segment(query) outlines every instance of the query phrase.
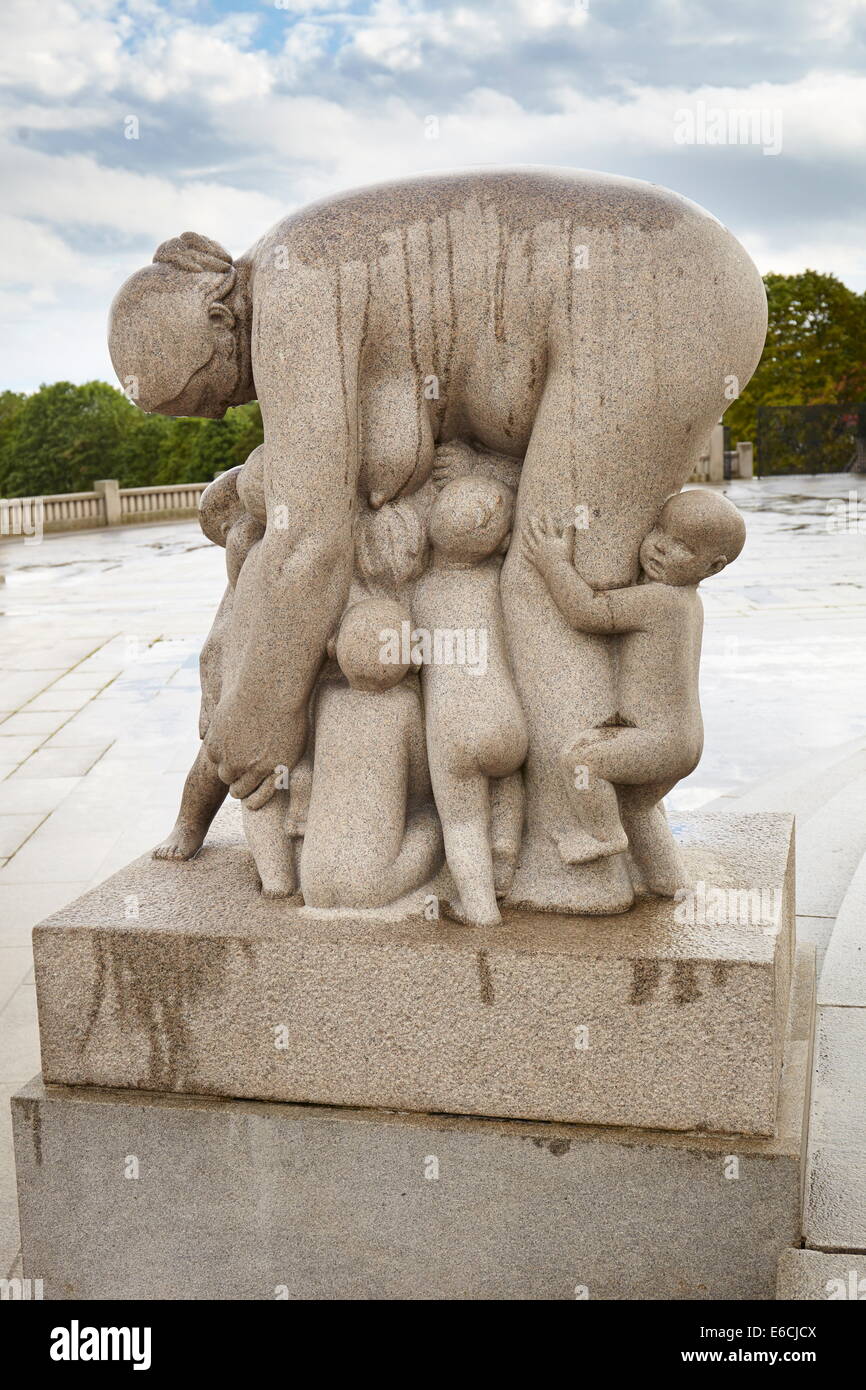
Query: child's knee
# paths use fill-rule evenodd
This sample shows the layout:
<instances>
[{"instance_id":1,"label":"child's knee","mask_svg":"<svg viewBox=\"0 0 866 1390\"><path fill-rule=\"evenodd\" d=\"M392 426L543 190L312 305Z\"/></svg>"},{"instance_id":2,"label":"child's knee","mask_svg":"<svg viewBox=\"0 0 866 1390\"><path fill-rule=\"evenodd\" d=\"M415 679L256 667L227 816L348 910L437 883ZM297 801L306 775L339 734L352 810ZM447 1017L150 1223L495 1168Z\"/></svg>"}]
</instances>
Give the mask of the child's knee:
<instances>
[{"instance_id":1,"label":"child's knee","mask_svg":"<svg viewBox=\"0 0 866 1390\"><path fill-rule=\"evenodd\" d=\"M591 766L593 749L598 745L598 730L586 730L578 734L563 747L559 755L559 766L562 773L570 778L576 767Z\"/></svg>"}]
</instances>

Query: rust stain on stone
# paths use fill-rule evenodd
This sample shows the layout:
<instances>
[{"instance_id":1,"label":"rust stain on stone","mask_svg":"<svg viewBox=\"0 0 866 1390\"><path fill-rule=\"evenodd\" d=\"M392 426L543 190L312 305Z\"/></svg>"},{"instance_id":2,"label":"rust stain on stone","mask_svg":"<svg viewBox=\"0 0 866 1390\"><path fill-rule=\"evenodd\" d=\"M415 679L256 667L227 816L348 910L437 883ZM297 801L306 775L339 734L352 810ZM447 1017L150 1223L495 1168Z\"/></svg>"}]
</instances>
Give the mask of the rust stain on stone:
<instances>
[{"instance_id":1,"label":"rust stain on stone","mask_svg":"<svg viewBox=\"0 0 866 1390\"><path fill-rule=\"evenodd\" d=\"M481 1002L486 1005L493 1005L495 997L493 982L488 955L486 951L482 950L478 952L477 959Z\"/></svg>"},{"instance_id":2,"label":"rust stain on stone","mask_svg":"<svg viewBox=\"0 0 866 1390\"><path fill-rule=\"evenodd\" d=\"M701 998L702 992L698 984L696 963L688 961L679 961L674 964L672 984L673 982L674 999L677 1004L684 1004L694 1002Z\"/></svg>"},{"instance_id":3,"label":"rust stain on stone","mask_svg":"<svg viewBox=\"0 0 866 1390\"><path fill-rule=\"evenodd\" d=\"M147 1089L173 1091L194 1089L196 1079L194 1032L185 1022L203 1004L227 998L233 963L245 970L254 969L254 956L248 943L213 937L200 942L198 950L184 950L170 934L155 932L128 933L120 937L111 932L93 932L95 977L91 1005L84 1023L82 1053L92 1046L99 1052L112 1034L143 1035L144 1048L135 1054L141 1073L135 1085Z\"/></svg>"},{"instance_id":4,"label":"rust stain on stone","mask_svg":"<svg viewBox=\"0 0 866 1390\"><path fill-rule=\"evenodd\" d=\"M632 987L629 1002L635 1005L639 1005L649 1002L655 994L661 979L661 967L658 961L637 959L632 962Z\"/></svg>"},{"instance_id":5,"label":"rust stain on stone","mask_svg":"<svg viewBox=\"0 0 866 1390\"><path fill-rule=\"evenodd\" d=\"M541 1148L545 1148L555 1157L561 1156L569 1152L571 1145L571 1140L566 1138L558 1137L550 1140L540 1137L533 1137L533 1142L536 1147Z\"/></svg>"}]
</instances>

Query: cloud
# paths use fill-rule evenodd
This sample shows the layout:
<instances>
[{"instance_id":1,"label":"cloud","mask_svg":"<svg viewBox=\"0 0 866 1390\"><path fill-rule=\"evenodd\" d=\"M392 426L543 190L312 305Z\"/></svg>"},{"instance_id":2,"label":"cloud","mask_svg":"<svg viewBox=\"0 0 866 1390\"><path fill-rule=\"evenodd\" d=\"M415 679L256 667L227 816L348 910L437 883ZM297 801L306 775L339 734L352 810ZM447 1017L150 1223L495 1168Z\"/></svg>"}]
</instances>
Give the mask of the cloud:
<instances>
[{"instance_id":1,"label":"cloud","mask_svg":"<svg viewBox=\"0 0 866 1390\"><path fill-rule=\"evenodd\" d=\"M106 370L102 338L105 312L114 287L164 239L186 228L203 231L239 252L286 211L331 191L428 169L525 162L599 168L667 184L708 207L741 237L762 269L827 268L862 289L866 276L861 249L866 203L862 150L866 144L866 10L863 0L789 0L782 18L773 0L653 0L466 0L436 4L429 0L290 0L269 6L242 0L218 13L194 0L7 0L0 16L0 74L8 87L0 109L0 165L7 209L1 225L6 285L1 301L11 353L6 375L20 382ZM759 145L676 143L677 111L703 108L781 113L781 153L769 158ZM136 116L138 139L127 139L129 116ZM38 368L41 323L45 371Z\"/></svg>"}]
</instances>

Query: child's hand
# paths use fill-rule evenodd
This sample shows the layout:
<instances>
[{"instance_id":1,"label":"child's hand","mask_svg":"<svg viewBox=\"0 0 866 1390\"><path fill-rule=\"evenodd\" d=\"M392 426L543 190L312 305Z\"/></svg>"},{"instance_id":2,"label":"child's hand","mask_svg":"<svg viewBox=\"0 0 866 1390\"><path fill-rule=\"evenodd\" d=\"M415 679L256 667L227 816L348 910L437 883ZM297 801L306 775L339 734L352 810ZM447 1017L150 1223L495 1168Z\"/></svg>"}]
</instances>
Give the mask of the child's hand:
<instances>
[{"instance_id":1,"label":"child's hand","mask_svg":"<svg viewBox=\"0 0 866 1390\"><path fill-rule=\"evenodd\" d=\"M453 440L437 449L434 456L432 475L435 484L440 490L455 479L473 473L477 457L476 451L466 444L458 440Z\"/></svg>"},{"instance_id":2,"label":"child's hand","mask_svg":"<svg viewBox=\"0 0 866 1390\"><path fill-rule=\"evenodd\" d=\"M572 566L575 535L575 524L558 522L550 518L537 515L529 518L522 537L525 552L529 560L543 575L551 568L562 563Z\"/></svg>"}]
</instances>

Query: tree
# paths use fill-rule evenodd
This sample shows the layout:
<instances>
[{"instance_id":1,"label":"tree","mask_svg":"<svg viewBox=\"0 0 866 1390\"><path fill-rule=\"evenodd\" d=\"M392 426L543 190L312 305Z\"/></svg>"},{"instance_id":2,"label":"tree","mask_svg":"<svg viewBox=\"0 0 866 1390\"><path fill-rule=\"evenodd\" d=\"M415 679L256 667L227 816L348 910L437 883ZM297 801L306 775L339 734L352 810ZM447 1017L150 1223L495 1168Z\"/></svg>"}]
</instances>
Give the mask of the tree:
<instances>
[{"instance_id":1,"label":"tree","mask_svg":"<svg viewBox=\"0 0 866 1390\"><path fill-rule=\"evenodd\" d=\"M23 402L15 414L2 445L0 460L0 490L8 496L31 496L74 491L90 491L95 479L112 476L119 444L132 425L134 408L121 392L103 382L94 381L80 386L67 382L42 387Z\"/></svg>"},{"instance_id":2,"label":"tree","mask_svg":"<svg viewBox=\"0 0 866 1390\"><path fill-rule=\"evenodd\" d=\"M256 402L229 409L221 420L206 420L183 418L170 421L171 429L161 450L155 481L161 484L208 481L228 469L244 462L253 449L264 441L260 408Z\"/></svg>"},{"instance_id":3,"label":"tree","mask_svg":"<svg viewBox=\"0 0 866 1390\"><path fill-rule=\"evenodd\" d=\"M755 439L757 406L858 402L866 398L866 294L856 294L833 275L807 270L797 275L768 274L764 278L768 299L768 334L761 362L743 394L729 407L724 418L734 440Z\"/></svg>"},{"instance_id":4,"label":"tree","mask_svg":"<svg viewBox=\"0 0 866 1390\"><path fill-rule=\"evenodd\" d=\"M97 381L78 386L65 381L42 387L30 396L9 392L0 393L0 495L10 497L89 491L97 478L117 478L123 488L205 481L245 460L263 438L261 414L257 402L228 410L223 420L177 419L143 413L115 388Z\"/></svg>"},{"instance_id":5,"label":"tree","mask_svg":"<svg viewBox=\"0 0 866 1390\"><path fill-rule=\"evenodd\" d=\"M4 459L6 447L11 436L22 407L27 399L25 394L7 390L0 393L0 495L5 495Z\"/></svg>"},{"instance_id":6,"label":"tree","mask_svg":"<svg viewBox=\"0 0 866 1390\"><path fill-rule=\"evenodd\" d=\"M134 487L151 486L155 484L162 456L169 446L176 422L164 416L135 411L128 430L120 441L112 464L107 476L116 477L122 487Z\"/></svg>"}]
</instances>

